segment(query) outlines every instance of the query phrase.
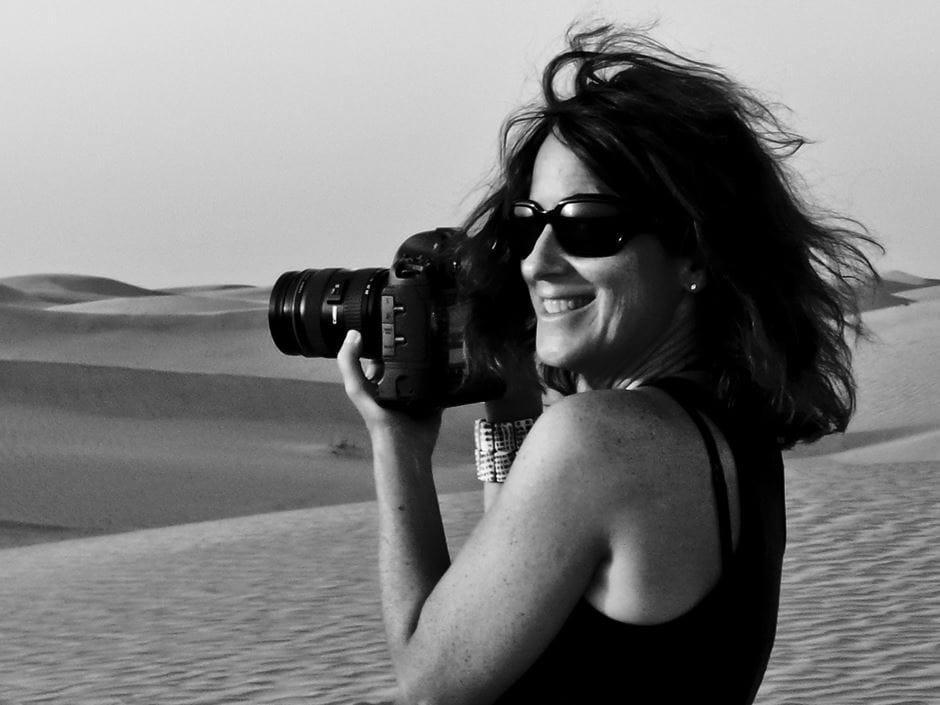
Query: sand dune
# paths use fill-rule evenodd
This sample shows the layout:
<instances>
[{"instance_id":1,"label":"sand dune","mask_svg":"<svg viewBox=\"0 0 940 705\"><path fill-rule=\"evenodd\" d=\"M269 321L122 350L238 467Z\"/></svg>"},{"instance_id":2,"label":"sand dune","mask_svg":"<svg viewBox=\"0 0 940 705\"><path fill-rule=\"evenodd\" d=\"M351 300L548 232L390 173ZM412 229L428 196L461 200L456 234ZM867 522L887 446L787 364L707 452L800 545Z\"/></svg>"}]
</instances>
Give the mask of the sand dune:
<instances>
[{"instance_id":1,"label":"sand dune","mask_svg":"<svg viewBox=\"0 0 940 705\"><path fill-rule=\"evenodd\" d=\"M55 304L65 304L119 297L150 296L154 291L108 278L69 274L38 274L0 279L0 284L19 291L32 297L37 301Z\"/></svg>"},{"instance_id":2,"label":"sand dune","mask_svg":"<svg viewBox=\"0 0 940 705\"><path fill-rule=\"evenodd\" d=\"M243 301L248 301L258 304L260 308L267 309L271 289L267 287L258 287L243 285L225 285L213 286L198 286L162 289L161 291L168 294L188 295L213 298L225 298Z\"/></svg>"},{"instance_id":3,"label":"sand dune","mask_svg":"<svg viewBox=\"0 0 940 705\"><path fill-rule=\"evenodd\" d=\"M0 284L0 305L33 306L38 306L47 303L19 289L6 285Z\"/></svg>"},{"instance_id":4,"label":"sand dune","mask_svg":"<svg viewBox=\"0 0 940 705\"><path fill-rule=\"evenodd\" d=\"M141 422L149 420L188 420L296 423L312 440L321 437L331 442L335 436L354 440L356 445L364 444L367 437L360 418L340 385L315 381L304 381L223 374L182 373L58 363L0 360L0 400L11 408L61 411L68 414L96 417L103 423L121 418ZM441 462L450 465L466 463L472 457L472 421L481 411L475 404L448 410L444 423L452 432L442 434L438 449Z\"/></svg>"},{"instance_id":5,"label":"sand dune","mask_svg":"<svg viewBox=\"0 0 940 705\"><path fill-rule=\"evenodd\" d=\"M797 456L851 452L843 458L854 463L878 463L892 460L929 461L940 459L940 448L933 439L932 431L940 430L940 405L935 401L940 393L940 298L931 295L906 300L905 305L867 311L863 318L870 331L870 338L857 341L854 359L858 387L857 412L844 435L830 436L810 447L798 447L793 454ZM937 291L940 287L927 287L905 291L904 296Z\"/></svg>"},{"instance_id":6,"label":"sand dune","mask_svg":"<svg viewBox=\"0 0 940 705\"><path fill-rule=\"evenodd\" d=\"M275 350L266 326L267 289L242 286L200 286L153 291L101 278L45 275L0 280L0 546L0 664L4 695L13 702L342 702L387 700L392 682L382 635L376 580L373 494L367 436L339 385L334 361L291 358ZM758 702L864 705L940 701L940 674L936 671L940 528L940 403L940 282L891 272L864 315L874 337L857 347L858 413L847 433L787 454L789 531L778 640ZM435 462L438 487L445 493L441 507L455 548L480 516L480 492L471 467L471 424L478 407L448 410Z\"/></svg>"},{"instance_id":7,"label":"sand dune","mask_svg":"<svg viewBox=\"0 0 940 705\"><path fill-rule=\"evenodd\" d=\"M938 280L923 277L896 270L887 270L881 274L883 281L883 285L896 288L897 290L914 289L939 284Z\"/></svg>"},{"instance_id":8,"label":"sand dune","mask_svg":"<svg viewBox=\"0 0 940 705\"><path fill-rule=\"evenodd\" d=\"M95 303L106 310L80 312L64 308L30 308L0 305L0 322L5 338L0 347L0 359L57 362L183 372L221 373L340 382L334 361L285 356L276 349L268 332L267 309L259 306L231 309L231 300L221 297L216 301L209 298L198 299L199 312L186 312L194 299L188 296L160 297L156 298L161 312L148 312L148 304L142 298L129 307L127 300L103 300Z\"/></svg>"},{"instance_id":9,"label":"sand dune","mask_svg":"<svg viewBox=\"0 0 940 705\"><path fill-rule=\"evenodd\" d=\"M388 701L394 685L382 627L376 569L375 511L371 502L289 511L13 549L1 552L0 614L0 670L9 702L128 703L185 703L236 702L327 705ZM796 463L789 471L788 496L790 522L777 641L757 702L763 705L880 705L936 703L940 690L937 581L940 487L934 480L940 463L899 466L820 465L817 461ZM441 507L451 545L456 551L480 515L478 492L444 495Z\"/></svg>"},{"instance_id":10,"label":"sand dune","mask_svg":"<svg viewBox=\"0 0 940 705\"><path fill-rule=\"evenodd\" d=\"M148 290L107 279L60 275L40 275L0 279L0 323L5 337L0 346L0 360L28 360L186 372L216 373L337 382L341 381L333 360L303 358L281 355L272 342L266 321L270 289L242 286L199 286L168 290Z\"/></svg>"},{"instance_id":11,"label":"sand dune","mask_svg":"<svg viewBox=\"0 0 940 705\"><path fill-rule=\"evenodd\" d=\"M131 309L135 315L143 316L158 315L178 315L211 314L233 311L255 311L262 310L255 301L224 297L216 297L171 294L148 296L144 298L134 298L120 297L55 306L47 310L74 313L127 314Z\"/></svg>"},{"instance_id":12,"label":"sand dune","mask_svg":"<svg viewBox=\"0 0 940 705\"><path fill-rule=\"evenodd\" d=\"M865 319L872 332L871 340L859 344L856 356L856 366L858 385L858 413L849 429L853 431L925 426L940 427L940 406L936 402L940 393L940 300L923 300L904 307L874 311L867 314Z\"/></svg>"},{"instance_id":13,"label":"sand dune","mask_svg":"<svg viewBox=\"0 0 940 705\"><path fill-rule=\"evenodd\" d=\"M113 531L167 525L290 508L369 500L373 497L368 436L339 384L219 374L183 373L30 361L0 361L0 415L3 419L4 441L0 449L0 519L17 524L0 528L0 545L62 537L63 527L75 531ZM468 406L447 416L436 458L439 486L444 492L477 488L472 469L472 420L480 411Z\"/></svg>"},{"instance_id":14,"label":"sand dune","mask_svg":"<svg viewBox=\"0 0 940 705\"><path fill-rule=\"evenodd\" d=\"M834 460L854 465L914 462L925 462L940 458L940 430L933 428L921 431L914 429L903 429L904 435L897 438L847 448L831 455Z\"/></svg>"},{"instance_id":15,"label":"sand dune","mask_svg":"<svg viewBox=\"0 0 940 705\"><path fill-rule=\"evenodd\" d=\"M223 374L183 373L115 367L39 361L0 361L0 387L5 402L109 417L154 418L229 418L285 420L290 419L343 426L352 425L358 419L338 384ZM324 418L324 409L330 409L329 418Z\"/></svg>"},{"instance_id":16,"label":"sand dune","mask_svg":"<svg viewBox=\"0 0 940 705\"><path fill-rule=\"evenodd\" d=\"M6 543L15 543L44 526L84 531L166 525L281 508L363 500L372 496L366 434L339 386L335 361L284 356L273 346L266 323L268 290L244 286L196 286L156 292L102 278L55 275L0 280L0 327L0 407L8 434L0 452L0 475L11 491L0 497L0 521L7 521ZM940 457L940 405L935 404L940 378L933 367L940 344L940 301L931 293L939 288L930 280L892 273L883 287L892 297L913 296L902 305L868 311L865 318L875 335L858 347L859 411L847 434L792 452L792 457L829 456L853 463L932 460ZM468 462L472 456L470 429L479 407L448 410L438 452L443 488L475 488ZM310 470L311 465L351 468L355 471Z\"/></svg>"},{"instance_id":17,"label":"sand dune","mask_svg":"<svg viewBox=\"0 0 940 705\"><path fill-rule=\"evenodd\" d=\"M31 300L34 306L0 305L0 408L6 433L0 452L0 479L7 490L0 497L0 532L6 544L64 536L63 531L127 530L288 508L364 500L373 497L366 432L339 385L335 361L284 356L273 346L267 324L267 291L249 287L192 287L170 292L149 292L108 280L44 275L8 280L11 300ZM451 490L477 486L467 465L472 457L471 426L479 410L469 406L448 415L438 454L441 487Z\"/></svg>"},{"instance_id":18,"label":"sand dune","mask_svg":"<svg viewBox=\"0 0 940 705\"><path fill-rule=\"evenodd\" d=\"M907 300L912 302L923 301L934 301L940 299L940 286L935 285L920 287L904 291L901 295Z\"/></svg>"},{"instance_id":19,"label":"sand dune","mask_svg":"<svg viewBox=\"0 0 940 705\"><path fill-rule=\"evenodd\" d=\"M940 284L940 280L929 279L895 271L889 271L882 274L882 280L879 286L872 291L866 292L863 298L863 308L867 311L906 305L918 298L916 292L935 287Z\"/></svg>"}]
</instances>

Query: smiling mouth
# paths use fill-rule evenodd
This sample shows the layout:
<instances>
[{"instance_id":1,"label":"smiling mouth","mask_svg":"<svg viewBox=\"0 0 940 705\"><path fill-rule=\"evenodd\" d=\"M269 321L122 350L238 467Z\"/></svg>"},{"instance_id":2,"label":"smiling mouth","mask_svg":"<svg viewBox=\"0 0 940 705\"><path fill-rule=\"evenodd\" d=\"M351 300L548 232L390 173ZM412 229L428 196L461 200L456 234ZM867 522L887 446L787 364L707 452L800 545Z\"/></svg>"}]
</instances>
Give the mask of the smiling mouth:
<instances>
[{"instance_id":1,"label":"smiling mouth","mask_svg":"<svg viewBox=\"0 0 940 705\"><path fill-rule=\"evenodd\" d=\"M542 305L544 312L550 315L559 314L580 309L588 305L594 300L594 296L578 296L569 298L552 298L542 299Z\"/></svg>"}]
</instances>

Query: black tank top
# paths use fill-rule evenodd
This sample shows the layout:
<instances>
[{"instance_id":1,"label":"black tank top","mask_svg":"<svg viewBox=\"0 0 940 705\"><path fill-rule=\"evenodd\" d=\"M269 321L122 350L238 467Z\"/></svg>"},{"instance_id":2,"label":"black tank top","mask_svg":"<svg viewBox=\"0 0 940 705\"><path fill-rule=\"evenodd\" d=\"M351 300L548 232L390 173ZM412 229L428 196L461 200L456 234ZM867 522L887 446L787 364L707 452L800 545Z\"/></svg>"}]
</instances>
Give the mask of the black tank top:
<instances>
[{"instance_id":1,"label":"black tank top","mask_svg":"<svg viewBox=\"0 0 940 705\"><path fill-rule=\"evenodd\" d=\"M542 704L581 703L752 703L761 682L774 641L785 536L783 465L773 436L754 425L752 415L730 413L719 407L705 391L687 380L671 379L655 383L688 411L702 435L711 464L723 560L722 575L717 585L688 612L664 624L632 625L605 616L582 597L543 654L497 702L501 705L524 703ZM723 472L711 432L701 419L704 412L723 433L734 455L741 512L737 550L732 550L729 508Z\"/></svg>"}]
</instances>

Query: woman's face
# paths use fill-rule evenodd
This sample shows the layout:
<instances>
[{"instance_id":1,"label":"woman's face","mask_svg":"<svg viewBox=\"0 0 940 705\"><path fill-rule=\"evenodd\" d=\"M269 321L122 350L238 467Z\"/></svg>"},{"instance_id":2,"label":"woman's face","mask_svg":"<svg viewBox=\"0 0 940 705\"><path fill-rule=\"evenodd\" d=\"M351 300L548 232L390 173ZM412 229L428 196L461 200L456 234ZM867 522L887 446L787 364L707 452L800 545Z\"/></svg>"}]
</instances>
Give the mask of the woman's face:
<instances>
[{"instance_id":1,"label":"woman's face","mask_svg":"<svg viewBox=\"0 0 940 705\"><path fill-rule=\"evenodd\" d=\"M529 290L537 320L536 353L542 363L579 373L592 387L613 386L646 360L645 356L667 334L684 294L683 286L687 278L688 262L669 256L653 234L641 234L630 239L620 251L612 256L592 258L571 256L561 249L550 225L546 225L532 251L521 263L521 272ZM550 210L562 199L578 194L611 194L570 149L554 136L549 136L542 145L534 163L529 198Z\"/></svg>"}]
</instances>

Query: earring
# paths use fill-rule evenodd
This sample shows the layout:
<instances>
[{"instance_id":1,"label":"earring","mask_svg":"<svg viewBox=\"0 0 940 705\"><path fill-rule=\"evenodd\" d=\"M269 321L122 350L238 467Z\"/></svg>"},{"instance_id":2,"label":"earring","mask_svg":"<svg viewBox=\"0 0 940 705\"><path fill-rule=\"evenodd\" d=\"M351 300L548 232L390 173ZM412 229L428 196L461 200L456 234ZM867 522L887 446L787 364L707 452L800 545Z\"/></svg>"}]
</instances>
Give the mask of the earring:
<instances>
[{"instance_id":1,"label":"earring","mask_svg":"<svg viewBox=\"0 0 940 705\"><path fill-rule=\"evenodd\" d=\"M691 293L695 293L698 289L698 285L699 286L697 282L692 282L688 285L688 289Z\"/></svg>"}]
</instances>

